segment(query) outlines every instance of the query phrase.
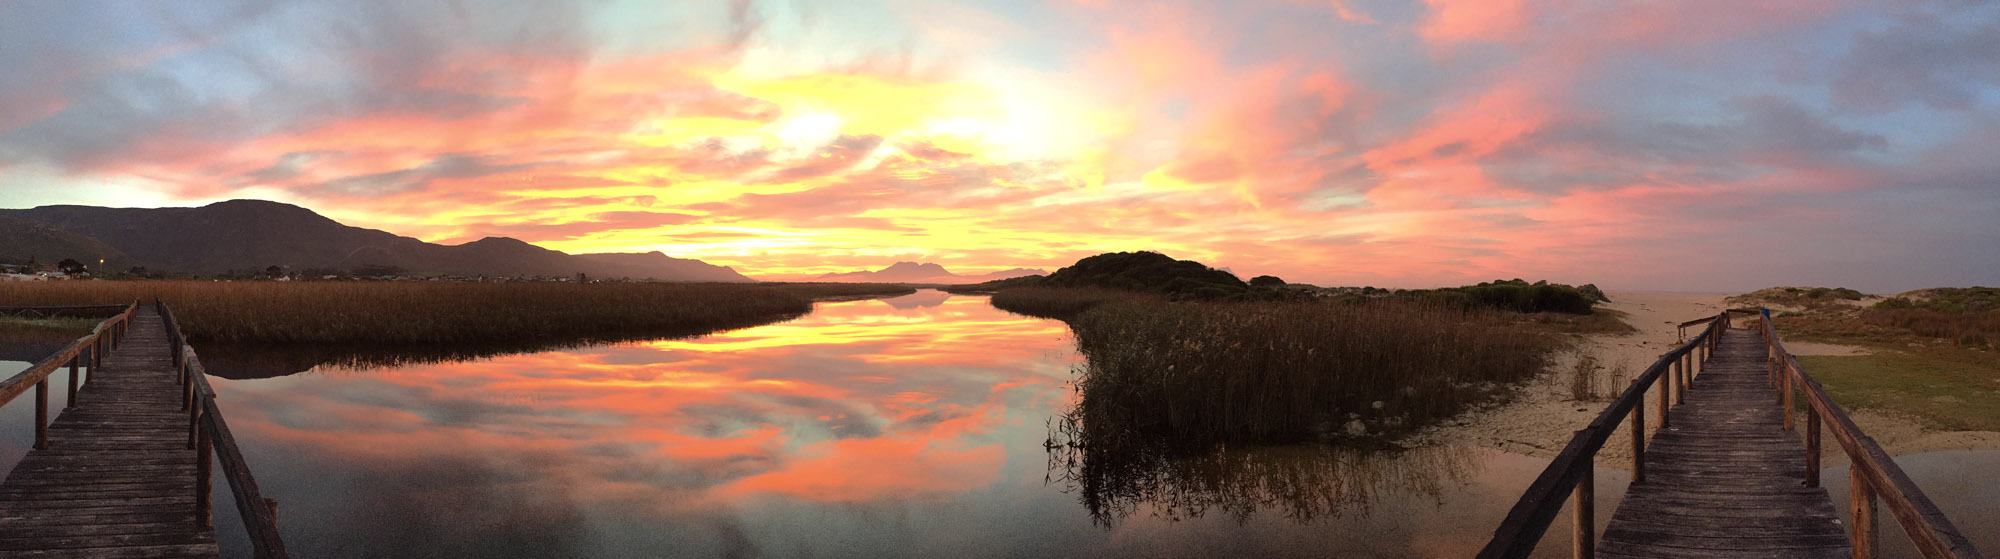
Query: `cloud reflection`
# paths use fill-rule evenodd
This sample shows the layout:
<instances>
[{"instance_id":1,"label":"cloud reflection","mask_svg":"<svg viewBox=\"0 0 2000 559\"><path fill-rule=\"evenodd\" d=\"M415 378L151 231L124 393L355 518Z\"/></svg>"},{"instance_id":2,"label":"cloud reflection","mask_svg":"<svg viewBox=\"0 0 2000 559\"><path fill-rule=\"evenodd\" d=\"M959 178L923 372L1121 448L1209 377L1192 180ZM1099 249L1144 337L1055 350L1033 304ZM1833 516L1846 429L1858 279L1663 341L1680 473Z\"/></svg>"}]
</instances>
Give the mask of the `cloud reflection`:
<instances>
[{"instance_id":1,"label":"cloud reflection","mask_svg":"<svg viewBox=\"0 0 2000 559\"><path fill-rule=\"evenodd\" d=\"M994 430L1008 420L1006 411L1058 395L1069 371L1047 357L1069 347L1063 326L992 310L983 299L925 293L889 301L822 303L814 314L794 321L689 340L669 340L362 372L323 367L304 375L218 384L240 438L287 453L355 466L365 476L444 479L514 495L561 496L557 501L638 507L673 514L698 514L768 498L837 503L930 499L998 484L1006 455ZM438 505L494 505L493 501L434 487L448 495Z\"/></svg>"}]
</instances>

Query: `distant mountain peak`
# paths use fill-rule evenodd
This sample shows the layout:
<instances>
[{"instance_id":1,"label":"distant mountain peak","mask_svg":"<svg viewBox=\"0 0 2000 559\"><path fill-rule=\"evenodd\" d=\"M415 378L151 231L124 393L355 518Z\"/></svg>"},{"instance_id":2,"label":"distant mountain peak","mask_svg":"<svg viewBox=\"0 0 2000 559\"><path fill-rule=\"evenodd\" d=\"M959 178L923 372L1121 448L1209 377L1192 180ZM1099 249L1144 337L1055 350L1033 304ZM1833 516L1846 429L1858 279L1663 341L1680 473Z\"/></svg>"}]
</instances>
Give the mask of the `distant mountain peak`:
<instances>
[{"instance_id":1,"label":"distant mountain peak","mask_svg":"<svg viewBox=\"0 0 2000 559\"><path fill-rule=\"evenodd\" d=\"M232 199L212 203L203 207L244 207L285 208L311 211L303 207L292 204L267 200L249 199Z\"/></svg>"},{"instance_id":2,"label":"distant mountain peak","mask_svg":"<svg viewBox=\"0 0 2000 559\"><path fill-rule=\"evenodd\" d=\"M938 284L968 284L1028 275L1038 275L1047 273L1039 269L1018 268L980 275L961 275L952 273L940 264L900 261L880 270L862 270L850 272L824 274L816 278L821 281Z\"/></svg>"},{"instance_id":3,"label":"distant mountain peak","mask_svg":"<svg viewBox=\"0 0 2000 559\"><path fill-rule=\"evenodd\" d=\"M950 272L940 265L933 263L923 263L904 261L899 261L880 271L881 273L901 272L905 273L912 272L935 274L949 274Z\"/></svg>"},{"instance_id":4,"label":"distant mountain peak","mask_svg":"<svg viewBox=\"0 0 2000 559\"><path fill-rule=\"evenodd\" d=\"M40 207L29 209L0 209L1 217L40 225L11 227L0 220L0 258L41 257L44 252L98 257L123 266L142 264L163 270L210 274L257 271L274 265L299 269L349 269L366 266L392 266L420 274L566 277L585 272L590 276L713 282L755 282L728 268L651 252L634 261L617 255L571 255L510 237L487 237L455 246L430 243L381 231L344 225L302 206L262 200L227 200L196 208L108 208L74 205ZM44 227L64 233L59 239L43 232Z\"/></svg>"},{"instance_id":5,"label":"distant mountain peak","mask_svg":"<svg viewBox=\"0 0 2000 559\"><path fill-rule=\"evenodd\" d=\"M531 244L511 237L504 237L488 236L475 241L469 242L460 246L471 246L475 245L484 246L535 246Z\"/></svg>"}]
</instances>

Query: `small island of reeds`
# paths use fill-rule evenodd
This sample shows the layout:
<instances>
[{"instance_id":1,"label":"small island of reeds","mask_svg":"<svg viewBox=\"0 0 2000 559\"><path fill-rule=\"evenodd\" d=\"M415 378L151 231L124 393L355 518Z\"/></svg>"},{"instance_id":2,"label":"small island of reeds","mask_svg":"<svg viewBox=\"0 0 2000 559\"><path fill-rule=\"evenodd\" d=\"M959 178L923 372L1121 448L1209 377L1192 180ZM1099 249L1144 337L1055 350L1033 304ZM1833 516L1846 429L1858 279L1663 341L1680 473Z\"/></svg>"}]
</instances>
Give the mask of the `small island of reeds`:
<instances>
[{"instance_id":1,"label":"small island of reeds","mask_svg":"<svg viewBox=\"0 0 2000 559\"><path fill-rule=\"evenodd\" d=\"M1291 285L1268 275L1244 282L1227 272L1149 252L1095 255L1043 278L1009 280L1007 285L964 286L957 291L993 290L992 305L1010 312L1065 320L1086 359L1076 382L1079 402L1051 444L1092 444L1143 437L1192 450L1227 443L1283 443L1313 440L1380 440L1458 413L1472 405L1504 399L1510 385L1542 375L1552 356L1567 346L1567 333L1629 330L1612 314L1591 308L1605 297L1596 288L1510 280L1437 290L1329 289Z\"/></svg>"}]
</instances>

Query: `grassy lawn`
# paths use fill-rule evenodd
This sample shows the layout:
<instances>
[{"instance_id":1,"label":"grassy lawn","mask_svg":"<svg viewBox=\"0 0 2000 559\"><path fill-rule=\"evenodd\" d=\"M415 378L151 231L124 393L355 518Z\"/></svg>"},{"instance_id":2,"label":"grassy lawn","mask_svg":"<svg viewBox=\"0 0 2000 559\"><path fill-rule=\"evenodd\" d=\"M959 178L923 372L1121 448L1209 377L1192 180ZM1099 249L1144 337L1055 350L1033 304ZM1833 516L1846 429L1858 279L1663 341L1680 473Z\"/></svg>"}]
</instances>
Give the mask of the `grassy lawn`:
<instances>
[{"instance_id":1,"label":"grassy lawn","mask_svg":"<svg viewBox=\"0 0 2000 559\"><path fill-rule=\"evenodd\" d=\"M1785 315L1775 319L1775 326L1785 341L1806 341L1861 346L1874 352L1865 356L1799 356L1800 363L1844 408L1886 410L1925 419L1938 429L2000 431L2000 351L1960 341L1963 336L1941 337L1922 335L1911 329L1866 318L1866 311L1810 312Z\"/></svg>"},{"instance_id":2,"label":"grassy lawn","mask_svg":"<svg viewBox=\"0 0 2000 559\"><path fill-rule=\"evenodd\" d=\"M1945 347L1905 350L1878 349L1876 354L1853 356L1799 356L1800 363L1842 406L1850 409L1867 408L1896 411L1922 418L1942 429L1957 430L2000 431L2000 360L1992 353Z\"/></svg>"}]
</instances>

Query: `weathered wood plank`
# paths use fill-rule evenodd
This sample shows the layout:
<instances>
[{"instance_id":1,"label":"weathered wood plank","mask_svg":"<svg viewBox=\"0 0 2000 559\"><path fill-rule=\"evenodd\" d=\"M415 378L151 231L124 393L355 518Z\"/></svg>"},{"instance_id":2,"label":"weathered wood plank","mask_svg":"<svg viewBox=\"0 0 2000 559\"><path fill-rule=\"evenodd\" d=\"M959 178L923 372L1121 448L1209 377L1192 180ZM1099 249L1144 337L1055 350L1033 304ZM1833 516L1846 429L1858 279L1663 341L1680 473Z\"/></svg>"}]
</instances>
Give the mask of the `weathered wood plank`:
<instances>
[{"instance_id":1,"label":"weathered wood plank","mask_svg":"<svg viewBox=\"0 0 2000 559\"><path fill-rule=\"evenodd\" d=\"M214 544L214 538L210 534L182 532L162 533L120 534L102 534L75 536L56 536L39 533L31 537L0 537L0 552L58 549L80 549L116 547L153 546L202 544Z\"/></svg>"},{"instance_id":2,"label":"weathered wood plank","mask_svg":"<svg viewBox=\"0 0 2000 559\"><path fill-rule=\"evenodd\" d=\"M112 547L81 549L61 549L9 552L7 557L22 559L169 559L199 557L215 557L219 554L215 543L197 544Z\"/></svg>"}]
</instances>

